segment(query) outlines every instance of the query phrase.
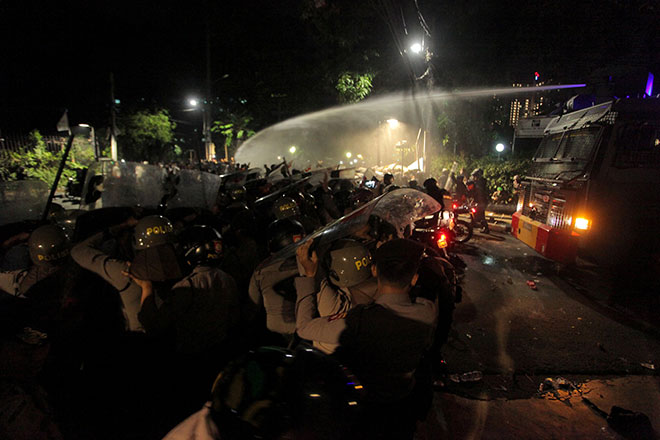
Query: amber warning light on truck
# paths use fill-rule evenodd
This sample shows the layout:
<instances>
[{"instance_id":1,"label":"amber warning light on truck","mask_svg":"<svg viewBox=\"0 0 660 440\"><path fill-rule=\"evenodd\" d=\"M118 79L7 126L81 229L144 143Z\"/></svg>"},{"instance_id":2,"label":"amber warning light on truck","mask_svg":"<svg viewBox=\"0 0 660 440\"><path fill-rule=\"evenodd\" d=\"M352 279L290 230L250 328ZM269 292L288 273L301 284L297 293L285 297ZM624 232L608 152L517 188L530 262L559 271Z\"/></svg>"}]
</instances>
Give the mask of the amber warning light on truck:
<instances>
[{"instance_id":1,"label":"amber warning light on truck","mask_svg":"<svg viewBox=\"0 0 660 440\"><path fill-rule=\"evenodd\" d=\"M589 229L590 223L591 222L587 219L582 217L579 217L575 219L575 229L581 230L585 231Z\"/></svg>"}]
</instances>

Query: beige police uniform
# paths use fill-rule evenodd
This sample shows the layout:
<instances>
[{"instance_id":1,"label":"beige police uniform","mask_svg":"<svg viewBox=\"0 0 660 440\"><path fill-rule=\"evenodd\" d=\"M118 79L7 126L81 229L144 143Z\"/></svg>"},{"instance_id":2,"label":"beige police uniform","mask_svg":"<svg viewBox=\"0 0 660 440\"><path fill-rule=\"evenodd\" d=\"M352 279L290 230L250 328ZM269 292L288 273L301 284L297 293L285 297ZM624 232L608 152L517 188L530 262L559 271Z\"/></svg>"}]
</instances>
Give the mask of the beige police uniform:
<instances>
[{"instance_id":1,"label":"beige police uniform","mask_svg":"<svg viewBox=\"0 0 660 440\"><path fill-rule=\"evenodd\" d=\"M127 331L144 332L144 328L137 317L141 307L141 288L136 284L131 282L129 278L121 273L128 270L128 265L126 261L116 259L112 258L99 249L104 240L104 233L100 232L73 247L71 251L71 256L80 266L97 274L119 291L122 304L122 310L125 320Z\"/></svg>"},{"instance_id":2,"label":"beige police uniform","mask_svg":"<svg viewBox=\"0 0 660 440\"><path fill-rule=\"evenodd\" d=\"M275 286L282 281L298 275L299 271L297 265L289 260L286 260L279 265L272 265L259 269L255 270L250 280L249 289L249 297L253 305L258 308L264 307L266 314L266 324L269 331L285 335L290 335L294 334L296 329L295 312L295 297L289 298L277 292Z\"/></svg>"}]
</instances>

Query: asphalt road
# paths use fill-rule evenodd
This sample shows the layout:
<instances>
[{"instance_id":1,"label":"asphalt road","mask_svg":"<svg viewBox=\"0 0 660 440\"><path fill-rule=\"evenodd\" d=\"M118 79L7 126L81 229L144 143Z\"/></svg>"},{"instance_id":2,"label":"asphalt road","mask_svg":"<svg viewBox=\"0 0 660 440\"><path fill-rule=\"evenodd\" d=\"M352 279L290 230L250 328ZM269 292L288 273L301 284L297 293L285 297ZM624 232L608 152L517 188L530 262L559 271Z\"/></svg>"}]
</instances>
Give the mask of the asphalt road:
<instances>
[{"instance_id":1,"label":"asphalt road","mask_svg":"<svg viewBox=\"0 0 660 440\"><path fill-rule=\"evenodd\" d=\"M607 413L615 404L647 414L656 430L660 429L660 333L654 324L635 314L635 309L612 302L612 289L621 288L615 283L609 283L606 276L593 267L564 267L542 258L533 250L507 234L494 232L488 235L479 233L458 253L467 265L463 283L463 301L456 306L452 333L443 351L450 373L481 371L484 379L471 383L457 383L448 378L436 394L434 410L417 437L425 438L623 438L581 400L592 390L591 399ZM564 378L571 384L568 389L539 393L539 386L546 378ZM535 282L536 291L528 285L528 281Z\"/></svg>"}]
</instances>

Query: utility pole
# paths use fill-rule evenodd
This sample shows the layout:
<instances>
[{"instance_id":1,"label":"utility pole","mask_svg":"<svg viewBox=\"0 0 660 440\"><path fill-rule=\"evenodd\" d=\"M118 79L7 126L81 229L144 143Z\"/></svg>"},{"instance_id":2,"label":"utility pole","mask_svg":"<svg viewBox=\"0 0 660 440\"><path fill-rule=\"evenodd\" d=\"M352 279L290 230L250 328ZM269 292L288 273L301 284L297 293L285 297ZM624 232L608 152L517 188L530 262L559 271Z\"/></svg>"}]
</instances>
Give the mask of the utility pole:
<instances>
[{"instance_id":1,"label":"utility pole","mask_svg":"<svg viewBox=\"0 0 660 440\"><path fill-rule=\"evenodd\" d=\"M114 76L112 72L110 74L110 135L111 157L113 161L118 161L118 151L116 137L117 133L116 120L116 102L114 92Z\"/></svg>"},{"instance_id":2,"label":"utility pole","mask_svg":"<svg viewBox=\"0 0 660 440\"><path fill-rule=\"evenodd\" d=\"M208 162L213 159L215 155L215 149L211 139L211 107L210 103L211 97L211 66L210 33L209 14L205 14L206 46L206 82L204 103L202 107L203 123L203 132L205 152L205 157ZM225 147L225 159L227 159L227 150ZM208 7L205 9L208 11Z\"/></svg>"}]
</instances>

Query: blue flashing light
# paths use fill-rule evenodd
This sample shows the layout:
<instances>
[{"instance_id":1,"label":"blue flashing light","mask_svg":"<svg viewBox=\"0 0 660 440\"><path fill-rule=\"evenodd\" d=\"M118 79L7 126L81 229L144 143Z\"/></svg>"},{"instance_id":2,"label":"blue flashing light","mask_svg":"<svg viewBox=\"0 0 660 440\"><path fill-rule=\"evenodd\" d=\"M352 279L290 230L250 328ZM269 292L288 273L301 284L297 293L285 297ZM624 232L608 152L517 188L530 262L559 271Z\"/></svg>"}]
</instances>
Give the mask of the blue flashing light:
<instances>
[{"instance_id":1,"label":"blue flashing light","mask_svg":"<svg viewBox=\"0 0 660 440\"><path fill-rule=\"evenodd\" d=\"M646 85L645 92L646 96L652 96L653 89L654 75L650 72L649 72Z\"/></svg>"}]
</instances>

